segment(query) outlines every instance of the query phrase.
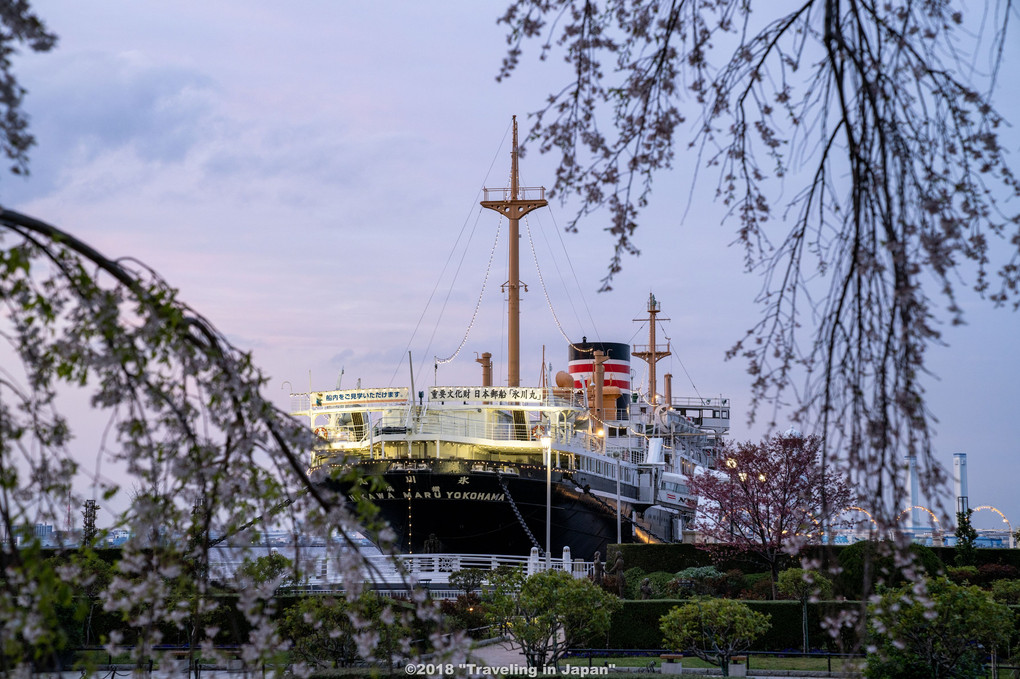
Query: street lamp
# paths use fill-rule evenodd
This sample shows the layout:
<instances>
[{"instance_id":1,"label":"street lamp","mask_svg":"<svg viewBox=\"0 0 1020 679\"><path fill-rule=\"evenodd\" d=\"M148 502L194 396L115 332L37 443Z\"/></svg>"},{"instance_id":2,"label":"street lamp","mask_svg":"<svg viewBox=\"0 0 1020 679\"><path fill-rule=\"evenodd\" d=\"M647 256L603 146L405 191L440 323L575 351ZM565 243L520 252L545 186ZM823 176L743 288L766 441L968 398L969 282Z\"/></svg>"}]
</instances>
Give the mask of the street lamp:
<instances>
[{"instance_id":1,"label":"street lamp","mask_svg":"<svg viewBox=\"0 0 1020 679\"><path fill-rule=\"evenodd\" d=\"M727 474L728 478L729 499L729 513L728 511L730 522L730 539L731 545L734 541L735 529L735 522L733 514L734 510L733 495L733 478L732 474ZM736 458L728 457L725 462L727 468L731 469L736 469L738 464Z\"/></svg>"},{"instance_id":2,"label":"street lamp","mask_svg":"<svg viewBox=\"0 0 1020 679\"><path fill-rule=\"evenodd\" d=\"M551 568L551 446L552 438L547 434L540 436L540 442L543 449L546 467L546 526L545 539L546 565L547 569Z\"/></svg>"},{"instance_id":3,"label":"street lamp","mask_svg":"<svg viewBox=\"0 0 1020 679\"><path fill-rule=\"evenodd\" d=\"M616 512L617 544L622 544L621 498L621 450L616 450L614 454L617 462L616 469ZM599 429L597 433L601 441L602 454L606 454L606 433L604 429Z\"/></svg>"}]
</instances>

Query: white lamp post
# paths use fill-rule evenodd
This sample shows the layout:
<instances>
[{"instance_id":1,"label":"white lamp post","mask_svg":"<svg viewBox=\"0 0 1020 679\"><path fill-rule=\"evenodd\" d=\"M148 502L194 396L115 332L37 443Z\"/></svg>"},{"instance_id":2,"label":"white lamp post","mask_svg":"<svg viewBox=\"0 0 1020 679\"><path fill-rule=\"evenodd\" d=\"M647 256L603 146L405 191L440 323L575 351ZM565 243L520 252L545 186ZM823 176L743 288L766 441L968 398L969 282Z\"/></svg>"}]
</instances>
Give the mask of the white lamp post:
<instances>
[{"instance_id":1,"label":"white lamp post","mask_svg":"<svg viewBox=\"0 0 1020 679\"><path fill-rule=\"evenodd\" d=\"M548 434L544 434L540 439L545 459L546 469L546 530L545 535L546 569L551 568L551 443L552 439Z\"/></svg>"},{"instance_id":2,"label":"white lamp post","mask_svg":"<svg viewBox=\"0 0 1020 679\"><path fill-rule=\"evenodd\" d=\"M614 455L617 461L616 470L616 510L617 544L622 544L621 496L621 453L618 449ZM604 429L599 429L598 434L601 440L602 453L606 455L606 433Z\"/></svg>"}]
</instances>

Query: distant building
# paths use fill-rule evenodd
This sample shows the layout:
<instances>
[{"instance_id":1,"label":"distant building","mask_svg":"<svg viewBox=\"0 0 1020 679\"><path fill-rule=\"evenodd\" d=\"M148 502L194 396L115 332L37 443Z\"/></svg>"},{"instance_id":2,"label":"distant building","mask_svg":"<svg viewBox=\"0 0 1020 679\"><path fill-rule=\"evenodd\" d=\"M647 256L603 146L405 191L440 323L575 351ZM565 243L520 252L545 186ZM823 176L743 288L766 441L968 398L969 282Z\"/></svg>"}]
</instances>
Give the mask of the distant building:
<instances>
[{"instance_id":1,"label":"distant building","mask_svg":"<svg viewBox=\"0 0 1020 679\"><path fill-rule=\"evenodd\" d=\"M114 529L109 531L106 537L106 545L112 547L122 546L130 537L130 532L123 529Z\"/></svg>"}]
</instances>

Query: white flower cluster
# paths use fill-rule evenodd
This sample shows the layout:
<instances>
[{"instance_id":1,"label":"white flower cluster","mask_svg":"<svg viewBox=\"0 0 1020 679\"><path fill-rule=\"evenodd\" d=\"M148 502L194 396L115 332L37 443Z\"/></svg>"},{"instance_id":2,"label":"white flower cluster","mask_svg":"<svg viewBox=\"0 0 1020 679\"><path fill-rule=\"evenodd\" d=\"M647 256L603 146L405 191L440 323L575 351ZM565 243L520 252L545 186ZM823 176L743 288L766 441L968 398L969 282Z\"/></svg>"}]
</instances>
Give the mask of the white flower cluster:
<instances>
[{"instance_id":1,"label":"white flower cluster","mask_svg":"<svg viewBox=\"0 0 1020 679\"><path fill-rule=\"evenodd\" d=\"M411 619L370 597L367 585L377 574L349 536L364 530L386 544L393 536L355 512L329 484L316 483L306 475L304 455L311 445L311 434L260 394L266 381L247 354L233 347L211 324L176 298L176 292L144 265L109 259L55 227L6 211L0 219L0 299L5 304L0 330L21 369L5 368L0 376L0 525L4 538L0 556L6 586L0 589L0 675L59 665L68 651L105 642L106 652L139 667L157 666L182 653L190 664L240 662L246 666L286 671L280 660L293 644L278 628L288 620L280 589L301 582L312 563L295 538L295 559L264 560L257 557L252 540L267 530L313 537L337 566L344 591L346 623L336 621L325 637L345 641L349 628L363 660L379 659L383 651L409 657L409 630L430 633L437 618L433 603L416 598ZM59 525L68 505L83 502L73 491L80 453L70 451L71 426L57 408L60 400L81 390L89 396L94 416L109 419L97 460L123 468L128 478L114 485L95 470L96 492L105 501L129 491L130 508L116 517L113 529L128 537L115 554L97 551L103 533L86 531L76 543L61 535L58 549L44 551L41 539L23 528L37 524ZM235 579L215 571L213 555L224 547L248 565ZM436 637L429 646L452 655L459 645ZM312 670L312 665L295 658L294 671ZM379 630L391 632L384 645Z\"/></svg>"}]
</instances>

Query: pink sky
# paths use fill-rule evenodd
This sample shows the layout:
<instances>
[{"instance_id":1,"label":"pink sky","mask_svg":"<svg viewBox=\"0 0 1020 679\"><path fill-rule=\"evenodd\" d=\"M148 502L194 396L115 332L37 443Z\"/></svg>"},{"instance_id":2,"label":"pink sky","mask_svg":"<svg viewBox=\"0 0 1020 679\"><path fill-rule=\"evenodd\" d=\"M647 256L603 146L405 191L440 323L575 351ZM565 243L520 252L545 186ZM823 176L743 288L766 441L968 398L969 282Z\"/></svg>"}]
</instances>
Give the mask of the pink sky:
<instances>
[{"instance_id":1,"label":"pink sky","mask_svg":"<svg viewBox=\"0 0 1020 679\"><path fill-rule=\"evenodd\" d=\"M499 218L478 208L480 187L507 183L507 131L512 113L525 121L564 76L557 58L542 66L531 60L505 84L494 80L505 47L496 2L180 2L158 5L121 0L98 3L45 0L36 9L61 39L54 52L17 61L37 139L29 179L0 179L2 203L70 230L111 256L134 256L155 268L240 347L249 349L270 378L270 396L286 408L289 388L332 388L342 368L345 386L406 386L408 349L425 384L433 384L432 359L455 350L471 317ZM758 278L743 272L732 224L721 225L724 210L712 201L711 178L690 193L693 159L659 180L635 241L644 254L627 260L611 294L596 294L611 252L605 214L586 219L579 234L562 234L573 210L557 203L529 217L548 294L568 336L645 344L646 332L631 320L643 315L649 291L660 300L677 357L659 362L659 373L673 372L675 395L694 395L685 368L700 395L734 400L733 436L754 439L766 432L744 424L749 384L742 362L724 362L723 353L755 321ZM962 299L970 325L945 329L949 347L931 351L930 406L940 420L936 442L940 459L950 466L952 452L969 453L971 505L992 504L1020 523L1020 502L1013 488L1020 469L1014 411L1019 402L1016 313L990 307L972 295ZM521 276L530 288L524 299L522 370L525 384L537 383L542 344L555 369L566 369L566 345L551 319L524 232ZM475 352L491 351L505 374L503 304L499 289L506 276L502 245L488 280L484 308L458 361L440 370L439 384L476 383ZM523 184L552 186L553 160L531 152L522 162ZM462 230L474 235L455 285L440 275ZM90 465L97 448L82 431L81 460ZM644 382L644 364L635 360L635 382ZM1017 132L1009 130L1008 148L1017 149ZM992 518L978 517L978 527L993 527ZM449 293L441 323L436 314Z\"/></svg>"}]
</instances>

